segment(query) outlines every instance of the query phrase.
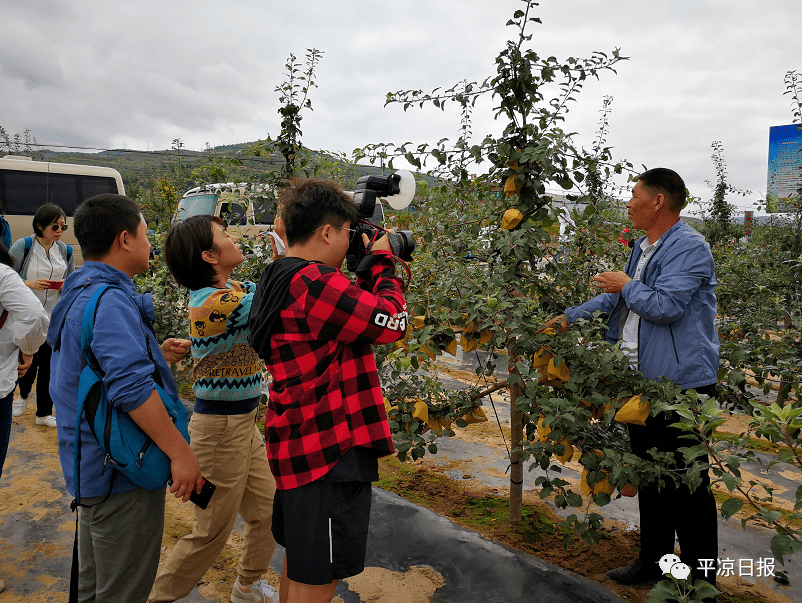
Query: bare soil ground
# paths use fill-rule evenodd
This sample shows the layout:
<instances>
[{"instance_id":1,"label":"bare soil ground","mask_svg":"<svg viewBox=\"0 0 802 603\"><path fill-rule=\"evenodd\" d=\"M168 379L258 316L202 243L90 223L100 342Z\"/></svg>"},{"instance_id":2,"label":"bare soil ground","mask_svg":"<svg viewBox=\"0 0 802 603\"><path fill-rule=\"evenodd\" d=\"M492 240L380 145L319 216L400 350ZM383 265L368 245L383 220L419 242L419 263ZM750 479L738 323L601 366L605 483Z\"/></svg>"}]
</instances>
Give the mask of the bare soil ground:
<instances>
[{"instance_id":1,"label":"bare soil ground","mask_svg":"<svg viewBox=\"0 0 802 603\"><path fill-rule=\"evenodd\" d=\"M605 521L606 528L600 542L592 548L575 538L566 549L563 545L564 532L554 527L561 519L552 508L532 492L524 492L524 521L520 524L511 524L507 519L509 488L495 488L490 495L486 486L476 479L453 480L445 474L456 472L471 475L471 459L450 461L447 466L436 464L430 456L413 463L399 463L395 458L383 459L380 465L382 476L380 486L395 492L416 503L425 506L457 523L480 533L484 537L529 554L601 583L619 596L630 601L646 601L651 585L626 587L607 579L604 573L612 567L634 562L639 551L639 534L611 521ZM789 597L779 594L760 584L755 585L738 577L718 577L718 588L725 593L719 597L719 602L778 603L792 602ZM456 428L456 438L505 450L501 430L509 443L509 424L498 425L493 417L486 423L473 424L463 429ZM732 415L718 431L734 434L745 433L748 418ZM442 372L452 378L467 383L476 383L476 374L441 366ZM792 512L794 506L777 498L779 508ZM569 462L566 466L581 472L579 463ZM743 471L745 480L753 476L747 471Z\"/></svg>"},{"instance_id":2,"label":"bare soil ground","mask_svg":"<svg viewBox=\"0 0 802 603\"><path fill-rule=\"evenodd\" d=\"M615 559L615 565L631 562L637 555L639 535L613 526L606 531L600 543L591 548L575 539L565 549L562 544L565 533L554 526L559 520L552 508L530 492L524 496L524 522L516 525L507 522L508 488L498 488L492 493L477 480L452 480L446 474L446 469L429 459L403 464L392 458L381 461L382 487L397 493L497 542L532 555L599 582L628 601L645 601L649 587L622 587L603 576ZM26 591L17 587L35 567L47 566L51 559L68 556L70 551L53 543L53 533L27 545L23 554L19 546L7 538L8 531L2 527L5 514L23 514L32 523L46 518L55 519L58 538L72 542L73 516L63 506L64 491L59 467L55 429L34 426L34 411L31 406L24 416L14 420L25 428L14 435L4 471L0 507L0 576L10 585L0 596L1 603L67 601L66 575L42 573L37 577L40 590ZM425 603L443 584L442 576L430 567L412 567L404 574L370 566L361 574L346 581L351 591L358 593L362 601L380 603ZM241 535L234 531L229 538L225 549L198 587L200 595L209 600L228 601L242 545ZM726 593L719 601L728 603L786 603L792 600L738 578L719 578L719 587ZM168 496L167 501L162 558L166 557L178 538L190 531L194 522L192 507ZM488 422L472 425L458 432L456 437L505 449L497 424ZM738 434L742 423L737 418L725 430ZM266 578L277 588L280 577L272 571ZM450 371L453 378L472 379L476 376ZM25 465L27 455L36 455L36 466ZM467 473L471 463L466 460L464 468Z\"/></svg>"}]
</instances>

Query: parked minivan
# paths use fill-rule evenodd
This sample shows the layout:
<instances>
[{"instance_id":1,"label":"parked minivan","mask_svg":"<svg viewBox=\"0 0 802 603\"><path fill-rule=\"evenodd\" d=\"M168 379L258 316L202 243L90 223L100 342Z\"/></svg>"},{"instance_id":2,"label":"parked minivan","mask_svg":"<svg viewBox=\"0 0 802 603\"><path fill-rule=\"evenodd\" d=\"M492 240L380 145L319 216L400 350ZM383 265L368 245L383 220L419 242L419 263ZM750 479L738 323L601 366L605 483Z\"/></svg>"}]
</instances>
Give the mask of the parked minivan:
<instances>
[{"instance_id":1,"label":"parked minivan","mask_svg":"<svg viewBox=\"0 0 802 603\"><path fill-rule=\"evenodd\" d=\"M246 236L255 238L273 229L274 216L273 207L275 195L266 185L247 185L243 183L217 183L191 188L183 196L179 203L175 219L182 220L195 215L208 214L223 217L227 222L229 231L238 236ZM378 226L384 222L384 212L382 204L377 200L373 217L369 220Z\"/></svg>"},{"instance_id":2,"label":"parked minivan","mask_svg":"<svg viewBox=\"0 0 802 603\"><path fill-rule=\"evenodd\" d=\"M275 215L272 209L274 196L266 185L246 185L246 183L217 183L191 188L183 196L178 205L175 220L182 220L192 216L205 214L219 216L225 219L231 232L240 236L254 237L267 230L272 230Z\"/></svg>"},{"instance_id":3,"label":"parked minivan","mask_svg":"<svg viewBox=\"0 0 802 603\"><path fill-rule=\"evenodd\" d=\"M0 159L0 202L10 227L13 241L33 234L32 219L39 207L45 203L55 203L65 212L69 228L60 239L73 246L76 264L82 263L80 248L75 238L72 220L73 213L83 200L101 193L125 194L121 174L113 168L73 164L33 161L30 157L8 155Z\"/></svg>"}]
</instances>

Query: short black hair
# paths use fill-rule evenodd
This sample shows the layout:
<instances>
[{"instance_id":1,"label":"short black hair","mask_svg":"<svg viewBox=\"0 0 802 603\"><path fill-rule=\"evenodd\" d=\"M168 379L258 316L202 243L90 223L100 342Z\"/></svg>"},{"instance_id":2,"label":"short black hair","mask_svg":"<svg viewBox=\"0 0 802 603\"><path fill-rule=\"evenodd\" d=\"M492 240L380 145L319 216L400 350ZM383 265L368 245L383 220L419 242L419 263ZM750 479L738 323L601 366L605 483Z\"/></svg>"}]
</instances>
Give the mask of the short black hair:
<instances>
[{"instance_id":1,"label":"short black hair","mask_svg":"<svg viewBox=\"0 0 802 603\"><path fill-rule=\"evenodd\" d=\"M687 193L686 187L682 178L673 170L666 168L654 168L644 172L637 177L636 181L642 182L643 185L651 189L664 194L668 202L669 209L673 212L679 213L686 203Z\"/></svg>"},{"instance_id":2,"label":"short black hair","mask_svg":"<svg viewBox=\"0 0 802 603\"><path fill-rule=\"evenodd\" d=\"M58 221L62 217L66 218L66 213L57 205L50 203L46 203L39 207L33 218L32 223L33 229L36 235L40 237L43 236L43 228Z\"/></svg>"},{"instance_id":3,"label":"short black hair","mask_svg":"<svg viewBox=\"0 0 802 603\"><path fill-rule=\"evenodd\" d=\"M176 223L167 232L164 245L165 259L168 268L175 279L179 284L192 290L213 286L216 275L216 271L213 265L205 261L202 257L203 251L216 251L212 223L225 227L225 222L219 217L211 215L196 215Z\"/></svg>"},{"instance_id":4,"label":"short black hair","mask_svg":"<svg viewBox=\"0 0 802 603\"><path fill-rule=\"evenodd\" d=\"M124 230L136 236L142 217L142 213L138 204L128 197L119 194L105 193L86 199L76 210L73 217L75 233L85 259L96 260L105 256L110 250L115 240Z\"/></svg>"},{"instance_id":5,"label":"short black hair","mask_svg":"<svg viewBox=\"0 0 802 603\"><path fill-rule=\"evenodd\" d=\"M288 245L302 244L309 240L314 231L327 224L339 227L347 221L353 225L359 220L359 213L352 199L346 194L342 185L334 181L319 178L293 179L287 182L285 187L281 190L279 198L280 215L284 225Z\"/></svg>"}]
</instances>

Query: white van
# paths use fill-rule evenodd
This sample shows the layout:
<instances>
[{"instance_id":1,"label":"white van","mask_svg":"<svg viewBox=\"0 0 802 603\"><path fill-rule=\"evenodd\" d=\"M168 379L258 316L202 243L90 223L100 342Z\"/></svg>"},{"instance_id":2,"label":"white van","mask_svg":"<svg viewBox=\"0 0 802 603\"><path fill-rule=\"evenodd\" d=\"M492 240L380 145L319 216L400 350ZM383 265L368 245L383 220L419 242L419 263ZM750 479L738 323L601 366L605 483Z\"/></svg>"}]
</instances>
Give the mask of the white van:
<instances>
[{"instance_id":1,"label":"white van","mask_svg":"<svg viewBox=\"0 0 802 603\"><path fill-rule=\"evenodd\" d=\"M86 199L98 194L106 193L125 194L121 174L113 168L72 164L34 161L29 157L8 155L0 159L0 202L10 227L13 241L33 234L32 219L39 207L45 203L55 203L65 212L69 228L62 237L63 241L73 246L76 264L81 264L80 248L74 235L72 217L76 208Z\"/></svg>"},{"instance_id":2,"label":"white van","mask_svg":"<svg viewBox=\"0 0 802 603\"><path fill-rule=\"evenodd\" d=\"M217 183L191 188L184 194L178 205L175 220L183 220L194 215L212 215L221 217L227 221L229 231L238 236L254 237L273 228L274 216L272 209L274 195L269 188L263 185L246 185L246 183Z\"/></svg>"},{"instance_id":3,"label":"white van","mask_svg":"<svg viewBox=\"0 0 802 603\"><path fill-rule=\"evenodd\" d=\"M275 193L265 185L247 185L243 183L217 183L192 188L187 191L179 202L175 220L182 220L192 216L205 214L219 216L227 221L229 231L238 236L253 238L273 229L274 216L273 207ZM373 216L369 220L376 225L381 225L384 221L384 210L381 201L377 199Z\"/></svg>"}]
</instances>

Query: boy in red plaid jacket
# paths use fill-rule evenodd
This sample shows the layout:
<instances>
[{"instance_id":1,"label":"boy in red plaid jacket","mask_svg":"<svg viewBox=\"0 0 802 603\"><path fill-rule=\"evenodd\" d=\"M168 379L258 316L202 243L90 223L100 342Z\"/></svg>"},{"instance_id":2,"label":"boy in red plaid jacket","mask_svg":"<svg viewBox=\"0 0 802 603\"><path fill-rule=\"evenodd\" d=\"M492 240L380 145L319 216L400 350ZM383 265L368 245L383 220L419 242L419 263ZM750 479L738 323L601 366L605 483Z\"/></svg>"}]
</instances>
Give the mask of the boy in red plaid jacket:
<instances>
[{"instance_id":1,"label":"boy in red plaid jacket","mask_svg":"<svg viewBox=\"0 0 802 603\"><path fill-rule=\"evenodd\" d=\"M359 218L354 202L336 182L317 179L291 181L281 193L276 229L285 233L288 255L271 263L263 273L254 298L249 321L250 341L273 377L265 426L268 456L277 487L273 516L273 537L287 549L280 588L282 601L330 602L338 580L363 572L371 501L371 482L378 480L378 458L394 451L371 344L391 343L405 337L407 318L402 281L395 273L395 264L387 235L376 241L357 269L356 286L340 270ZM368 247L368 238L363 234L363 244Z\"/></svg>"}]
</instances>

